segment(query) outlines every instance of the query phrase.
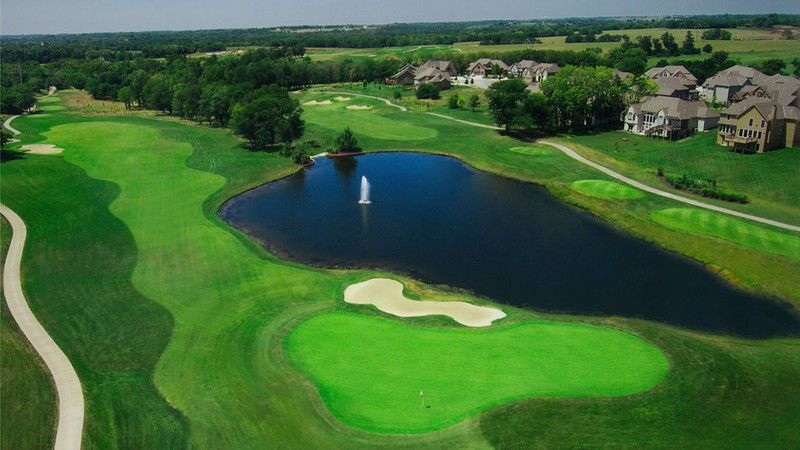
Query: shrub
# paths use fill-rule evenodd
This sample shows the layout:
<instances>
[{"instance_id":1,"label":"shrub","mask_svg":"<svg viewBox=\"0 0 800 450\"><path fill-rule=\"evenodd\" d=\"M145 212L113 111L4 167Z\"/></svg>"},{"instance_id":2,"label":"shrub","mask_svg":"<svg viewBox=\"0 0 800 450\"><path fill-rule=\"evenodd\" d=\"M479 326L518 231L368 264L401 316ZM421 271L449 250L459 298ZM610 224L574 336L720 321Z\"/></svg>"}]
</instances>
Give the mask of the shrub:
<instances>
[{"instance_id":1,"label":"shrub","mask_svg":"<svg viewBox=\"0 0 800 450\"><path fill-rule=\"evenodd\" d=\"M347 153L356 152L359 150L357 138L349 127L346 127L343 131L336 136L334 140L334 148L331 153Z\"/></svg>"},{"instance_id":2,"label":"shrub","mask_svg":"<svg viewBox=\"0 0 800 450\"><path fill-rule=\"evenodd\" d=\"M418 86L416 92L416 97L419 99L431 99L435 100L440 98L440 91L439 87L432 84L425 83Z\"/></svg>"}]
</instances>

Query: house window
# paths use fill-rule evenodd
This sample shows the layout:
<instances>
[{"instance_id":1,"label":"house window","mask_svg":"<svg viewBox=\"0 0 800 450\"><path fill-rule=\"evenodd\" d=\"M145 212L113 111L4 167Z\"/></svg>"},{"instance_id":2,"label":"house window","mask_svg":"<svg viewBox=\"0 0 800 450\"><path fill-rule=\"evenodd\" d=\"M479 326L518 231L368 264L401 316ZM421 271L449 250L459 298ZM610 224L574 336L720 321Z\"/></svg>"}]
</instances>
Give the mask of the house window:
<instances>
[{"instance_id":1,"label":"house window","mask_svg":"<svg viewBox=\"0 0 800 450\"><path fill-rule=\"evenodd\" d=\"M761 126L759 127L764 128L765 126L765 120L762 119L761 122Z\"/></svg>"},{"instance_id":2,"label":"house window","mask_svg":"<svg viewBox=\"0 0 800 450\"><path fill-rule=\"evenodd\" d=\"M752 127L754 122L753 118L750 118L748 123L749 124L747 125Z\"/></svg>"},{"instance_id":3,"label":"house window","mask_svg":"<svg viewBox=\"0 0 800 450\"><path fill-rule=\"evenodd\" d=\"M761 139L763 135L761 131L760 130L757 134L757 138L760 140Z\"/></svg>"}]
</instances>

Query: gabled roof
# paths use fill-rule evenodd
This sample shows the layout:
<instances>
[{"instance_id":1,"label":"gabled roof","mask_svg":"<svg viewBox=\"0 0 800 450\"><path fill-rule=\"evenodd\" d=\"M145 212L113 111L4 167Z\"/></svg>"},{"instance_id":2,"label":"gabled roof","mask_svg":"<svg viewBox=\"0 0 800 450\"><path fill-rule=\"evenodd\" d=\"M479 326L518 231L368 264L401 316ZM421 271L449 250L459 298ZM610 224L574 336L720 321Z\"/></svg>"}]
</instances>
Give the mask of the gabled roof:
<instances>
[{"instance_id":1,"label":"gabled roof","mask_svg":"<svg viewBox=\"0 0 800 450\"><path fill-rule=\"evenodd\" d=\"M632 73L621 71L617 69L613 68L612 71L613 75L620 79L620 80L624 80L630 76L632 75Z\"/></svg>"},{"instance_id":2,"label":"gabled roof","mask_svg":"<svg viewBox=\"0 0 800 450\"><path fill-rule=\"evenodd\" d=\"M658 96L665 96L670 97L675 96L679 93L689 93L689 88L681 82L681 80L671 77L666 77L664 78L658 78L652 81L658 84L659 88L656 94Z\"/></svg>"},{"instance_id":3,"label":"gabled roof","mask_svg":"<svg viewBox=\"0 0 800 450\"><path fill-rule=\"evenodd\" d=\"M429 60L417 69L418 72L424 70L431 69L429 68L437 69L441 71L454 73L455 70L450 61L440 60Z\"/></svg>"},{"instance_id":4,"label":"gabled roof","mask_svg":"<svg viewBox=\"0 0 800 450\"><path fill-rule=\"evenodd\" d=\"M796 107L784 105L772 99L759 97L750 97L722 111L722 114L731 115L737 118L754 108L758 111L758 112L765 120L770 121L774 119L781 120L787 119L794 120L800 119L800 110Z\"/></svg>"},{"instance_id":5,"label":"gabled roof","mask_svg":"<svg viewBox=\"0 0 800 450\"><path fill-rule=\"evenodd\" d=\"M685 100L673 97L655 97L641 104L641 112L657 114L659 111L664 110L666 117L681 120L687 120L693 118L710 118L719 117L719 114L707 107L704 102Z\"/></svg>"},{"instance_id":6,"label":"gabled roof","mask_svg":"<svg viewBox=\"0 0 800 450\"><path fill-rule=\"evenodd\" d=\"M654 67L645 72L645 75L649 78L655 80L655 79L673 77L682 80L685 85L697 84L697 79L685 66L679 65L668 65L663 67Z\"/></svg>"},{"instance_id":7,"label":"gabled roof","mask_svg":"<svg viewBox=\"0 0 800 450\"><path fill-rule=\"evenodd\" d=\"M706 80L703 84L704 88L712 89L719 86L724 87L744 86L750 84L751 80L744 76L732 73L730 74L726 74L721 72Z\"/></svg>"},{"instance_id":8,"label":"gabled roof","mask_svg":"<svg viewBox=\"0 0 800 450\"><path fill-rule=\"evenodd\" d=\"M415 81L419 81L424 80L438 82L448 78L448 81L450 77L449 73L443 71L436 68L430 67L422 71L421 68L414 77Z\"/></svg>"},{"instance_id":9,"label":"gabled roof","mask_svg":"<svg viewBox=\"0 0 800 450\"><path fill-rule=\"evenodd\" d=\"M557 73L560 69L559 65L555 63L541 63L533 67L532 71L544 71L548 73L548 74L552 74Z\"/></svg>"},{"instance_id":10,"label":"gabled roof","mask_svg":"<svg viewBox=\"0 0 800 450\"><path fill-rule=\"evenodd\" d=\"M392 78L398 78L405 74L409 73L413 76L417 70L414 66L410 64L407 64L401 68Z\"/></svg>"},{"instance_id":11,"label":"gabled roof","mask_svg":"<svg viewBox=\"0 0 800 450\"><path fill-rule=\"evenodd\" d=\"M476 61L472 63L468 66L467 70L470 71L479 65L484 66L484 67L490 65L495 66L493 65L498 65L504 70L509 70L509 66L501 60L485 58L481 58Z\"/></svg>"},{"instance_id":12,"label":"gabled roof","mask_svg":"<svg viewBox=\"0 0 800 450\"><path fill-rule=\"evenodd\" d=\"M515 67L518 69L530 69L538 64L536 61L530 60L522 60L512 65L512 68Z\"/></svg>"}]
</instances>

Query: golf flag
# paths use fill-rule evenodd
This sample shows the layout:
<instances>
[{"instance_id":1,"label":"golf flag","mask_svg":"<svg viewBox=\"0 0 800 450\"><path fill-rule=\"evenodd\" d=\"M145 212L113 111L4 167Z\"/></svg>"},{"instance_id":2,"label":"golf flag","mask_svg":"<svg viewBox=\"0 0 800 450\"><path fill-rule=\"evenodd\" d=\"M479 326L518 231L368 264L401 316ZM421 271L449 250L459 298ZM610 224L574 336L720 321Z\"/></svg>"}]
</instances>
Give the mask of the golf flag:
<instances>
[{"instance_id":1,"label":"golf flag","mask_svg":"<svg viewBox=\"0 0 800 450\"><path fill-rule=\"evenodd\" d=\"M421 389L420 394L421 399L423 396L424 398L424 393Z\"/></svg>"}]
</instances>

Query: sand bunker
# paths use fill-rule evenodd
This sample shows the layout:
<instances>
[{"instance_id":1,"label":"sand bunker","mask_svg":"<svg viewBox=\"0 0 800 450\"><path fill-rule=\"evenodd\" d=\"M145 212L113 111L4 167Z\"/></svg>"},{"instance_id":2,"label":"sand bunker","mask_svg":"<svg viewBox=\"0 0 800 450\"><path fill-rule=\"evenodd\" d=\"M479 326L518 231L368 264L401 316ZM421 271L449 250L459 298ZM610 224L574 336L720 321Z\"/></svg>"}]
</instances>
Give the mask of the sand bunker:
<instances>
[{"instance_id":1,"label":"sand bunker","mask_svg":"<svg viewBox=\"0 0 800 450\"><path fill-rule=\"evenodd\" d=\"M335 100L341 102L350 101L351 99L350 97L346 97L339 96L335 97Z\"/></svg>"},{"instance_id":2,"label":"sand bunker","mask_svg":"<svg viewBox=\"0 0 800 450\"><path fill-rule=\"evenodd\" d=\"M471 327L483 327L490 326L494 320L501 319L507 315L499 309L477 306L463 302L443 302L410 300L403 295L403 285L398 281L382 278L374 278L363 282L351 285L346 288L344 295L345 301L352 304L370 304L387 313L402 317L415 317L431 315L446 315L463 325Z\"/></svg>"},{"instance_id":3,"label":"sand bunker","mask_svg":"<svg viewBox=\"0 0 800 450\"><path fill-rule=\"evenodd\" d=\"M350 105L352 106L347 106L346 109L351 110L369 110L373 108L370 106L354 105Z\"/></svg>"},{"instance_id":4,"label":"sand bunker","mask_svg":"<svg viewBox=\"0 0 800 450\"><path fill-rule=\"evenodd\" d=\"M62 153L64 149L62 148L58 148L54 145L48 144L29 144L21 147L22 150L28 150L29 155L30 154L47 155L58 154Z\"/></svg>"},{"instance_id":5,"label":"sand bunker","mask_svg":"<svg viewBox=\"0 0 800 450\"><path fill-rule=\"evenodd\" d=\"M307 106L324 105L329 105L333 102L331 100L319 101L314 100L303 103L303 105Z\"/></svg>"}]
</instances>

